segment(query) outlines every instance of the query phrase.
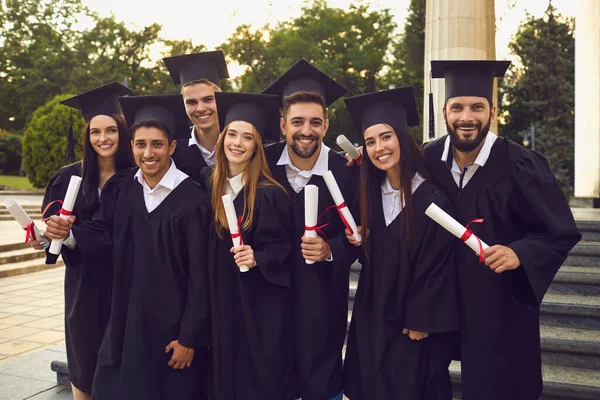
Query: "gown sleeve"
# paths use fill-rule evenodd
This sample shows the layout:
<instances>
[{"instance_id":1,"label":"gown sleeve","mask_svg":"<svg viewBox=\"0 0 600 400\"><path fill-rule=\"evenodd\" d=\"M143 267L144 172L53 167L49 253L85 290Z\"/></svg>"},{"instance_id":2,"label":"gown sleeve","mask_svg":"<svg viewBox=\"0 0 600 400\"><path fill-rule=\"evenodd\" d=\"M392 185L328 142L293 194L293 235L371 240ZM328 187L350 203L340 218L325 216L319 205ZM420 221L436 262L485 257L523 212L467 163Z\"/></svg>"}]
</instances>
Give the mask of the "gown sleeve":
<instances>
[{"instance_id":1,"label":"gown sleeve","mask_svg":"<svg viewBox=\"0 0 600 400\"><path fill-rule=\"evenodd\" d=\"M187 301L182 315L178 340L185 347L194 348L207 347L210 343L210 314L208 280L208 232L210 220L210 210L207 199L203 198L199 206L191 210L190 214L181 218L182 230L186 244L189 276L187 291Z\"/></svg>"},{"instance_id":2,"label":"gown sleeve","mask_svg":"<svg viewBox=\"0 0 600 400\"><path fill-rule=\"evenodd\" d=\"M253 243L250 243L254 251L254 255L258 268L265 279L274 284L290 288L291 272L287 260L291 253L291 246L288 227L292 226L291 219L291 211L289 201L284 191L276 187L260 190L261 196L257 219L253 236Z\"/></svg>"},{"instance_id":3,"label":"gown sleeve","mask_svg":"<svg viewBox=\"0 0 600 400\"><path fill-rule=\"evenodd\" d=\"M457 279L455 259L455 238L443 228L428 217L424 213L419 211L414 216L415 235L411 246L416 246L415 251L411 251L411 261L412 265L411 282L408 288L405 299L405 316L404 327L413 330L431 333L447 332L459 329L460 320ZM435 203L450 215L454 214L451 205L447 199L441 196L435 199Z\"/></svg>"},{"instance_id":4,"label":"gown sleeve","mask_svg":"<svg viewBox=\"0 0 600 400\"><path fill-rule=\"evenodd\" d=\"M513 189L511 205L515 214L523 222L519 224L527 229L522 239L513 242L508 245L517 255L521 263L520 267L512 271L508 271L510 279L510 287L513 298L523 306L538 308L554 276L566 258L568 253L581 238L567 200L544 157L532 151L526 151L514 167L512 175Z\"/></svg>"}]
</instances>

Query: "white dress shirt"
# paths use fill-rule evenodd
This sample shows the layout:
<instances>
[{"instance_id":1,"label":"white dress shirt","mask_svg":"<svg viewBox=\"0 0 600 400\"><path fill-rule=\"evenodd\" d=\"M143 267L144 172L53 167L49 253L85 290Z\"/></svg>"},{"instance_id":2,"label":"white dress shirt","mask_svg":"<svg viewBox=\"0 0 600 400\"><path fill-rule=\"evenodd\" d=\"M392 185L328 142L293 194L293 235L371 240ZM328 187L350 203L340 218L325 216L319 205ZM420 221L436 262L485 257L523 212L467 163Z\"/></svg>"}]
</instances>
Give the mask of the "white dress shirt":
<instances>
[{"instance_id":1,"label":"white dress shirt","mask_svg":"<svg viewBox=\"0 0 600 400\"><path fill-rule=\"evenodd\" d=\"M208 150L199 143L196 137L195 132L195 128L193 125L191 128L191 138L190 136L188 147L195 145L199 148L202 156L208 166L214 166L216 163L216 152L214 148L211 152Z\"/></svg>"},{"instance_id":2,"label":"white dress shirt","mask_svg":"<svg viewBox=\"0 0 600 400\"><path fill-rule=\"evenodd\" d=\"M143 189L144 201L148 212L151 212L158 207L175 188L184 180L189 176L176 168L175 162L171 159L171 164L168 170L156 186L152 189L149 187L144 178L140 168L134 176L134 178L142 185Z\"/></svg>"},{"instance_id":3,"label":"white dress shirt","mask_svg":"<svg viewBox=\"0 0 600 400\"><path fill-rule=\"evenodd\" d=\"M228 183L225 187L225 194L231 194L232 201L236 199L238 195L242 190L244 186L245 182L243 180L243 172L231 178L228 178Z\"/></svg>"},{"instance_id":4,"label":"white dress shirt","mask_svg":"<svg viewBox=\"0 0 600 400\"><path fill-rule=\"evenodd\" d=\"M401 190L397 190L393 188L387 176L381 186L382 196L382 205L386 226L393 222L403 209L405 205L404 199L401 195ZM417 189L425 180L418 172L413 178L411 182L411 192L414 193Z\"/></svg>"},{"instance_id":5,"label":"white dress shirt","mask_svg":"<svg viewBox=\"0 0 600 400\"><path fill-rule=\"evenodd\" d=\"M285 146L281 156L276 165L285 165L287 178L291 186L297 194L308 184L308 183L313 175L322 176L328 171L328 154L331 149L322 143L319 155L315 164L311 170L301 170L294 165L293 164L289 155L288 145Z\"/></svg>"},{"instance_id":6,"label":"white dress shirt","mask_svg":"<svg viewBox=\"0 0 600 400\"><path fill-rule=\"evenodd\" d=\"M452 156L450 142L450 136L447 136L445 142L444 149L442 153L441 161L447 164L457 185L461 189L465 187L478 169L479 167L483 167L487 161L490 155L492 147L498 136L492 132L488 132L483 145L474 163L465 167L462 171ZM450 165L449 157L451 157L452 164Z\"/></svg>"}]
</instances>

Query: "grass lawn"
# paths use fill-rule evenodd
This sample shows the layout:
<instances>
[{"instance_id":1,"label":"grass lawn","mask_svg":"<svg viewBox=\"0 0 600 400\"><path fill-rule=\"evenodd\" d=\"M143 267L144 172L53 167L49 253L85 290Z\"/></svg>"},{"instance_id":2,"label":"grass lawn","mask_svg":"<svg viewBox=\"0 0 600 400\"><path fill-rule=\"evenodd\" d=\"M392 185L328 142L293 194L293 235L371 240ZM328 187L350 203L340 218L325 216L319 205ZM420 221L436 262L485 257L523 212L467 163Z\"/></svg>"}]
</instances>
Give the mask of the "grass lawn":
<instances>
[{"instance_id":1,"label":"grass lawn","mask_svg":"<svg viewBox=\"0 0 600 400\"><path fill-rule=\"evenodd\" d=\"M0 187L4 187L7 189L13 189L11 190L20 189L33 189L33 186L26 177L14 176L0 175Z\"/></svg>"}]
</instances>

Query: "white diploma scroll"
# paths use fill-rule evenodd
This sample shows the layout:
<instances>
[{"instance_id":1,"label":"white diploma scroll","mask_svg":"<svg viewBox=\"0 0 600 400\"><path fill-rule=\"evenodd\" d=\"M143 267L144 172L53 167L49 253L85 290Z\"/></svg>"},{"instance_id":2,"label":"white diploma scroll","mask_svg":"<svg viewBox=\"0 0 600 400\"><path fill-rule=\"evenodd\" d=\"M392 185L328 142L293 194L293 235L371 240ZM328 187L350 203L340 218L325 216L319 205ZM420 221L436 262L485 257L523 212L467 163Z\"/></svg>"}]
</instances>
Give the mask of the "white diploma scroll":
<instances>
[{"instance_id":1,"label":"white diploma scroll","mask_svg":"<svg viewBox=\"0 0 600 400\"><path fill-rule=\"evenodd\" d=\"M41 235L41 231L35 225L32 220L15 199L11 197L6 199L4 203L5 207L24 230L27 230L29 225L33 226L32 227L34 236L33 240L40 240L43 247L47 247L49 244L48 239Z\"/></svg>"},{"instance_id":2,"label":"white diploma scroll","mask_svg":"<svg viewBox=\"0 0 600 400\"><path fill-rule=\"evenodd\" d=\"M354 238L357 242L361 242L362 240L361 236L358 232L356 223L350 211L346 205L340 208L340 205L345 204L345 202L336 180L332 172L329 170L322 176L336 205L339 212L344 218L347 222L351 229L353 233L352 234Z\"/></svg>"},{"instance_id":3,"label":"white diploma scroll","mask_svg":"<svg viewBox=\"0 0 600 400\"><path fill-rule=\"evenodd\" d=\"M453 235L462 240L463 236L468 229L462 225L438 206L434 202L426 209L425 214L427 215ZM464 240L465 244L469 246L476 254L480 256L480 242L483 250L487 249L489 246L472 233L467 240Z\"/></svg>"},{"instance_id":4,"label":"white diploma scroll","mask_svg":"<svg viewBox=\"0 0 600 400\"><path fill-rule=\"evenodd\" d=\"M239 231L238 220L232 198L230 194L222 195L222 200L224 207L229 228L230 233L232 238L232 243L234 247L242 246L242 237ZM249 271L249 266L243 265L239 267L240 272L245 272Z\"/></svg>"},{"instance_id":5,"label":"white diploma scroll","mask_svg":"<svg viewBox=\"0 0 600 400\"><path fill-rule=\"evenodd\" d=\"M304 191L305 189L305 228L310 227L313 229L305 230L304 236L308 238L316 238L317 234L316 229L318 217L318 187L314 185L306 185ZM314 264L314 261L305 259L306 264Z\"/></svg>"},{"instance_id":6,"label":"white diploma scroll","mask_svg":"<svg viewBox=\"0 0 600 400\"><path fill-rule=\"evenodd\" d=\"M64 198L62 207L60 211L59 217L63 219L68 219L73 210L74 205L77 197L82 179L78 176L71 176L68 188ZM63 240L61 239L59 240L53 239L50 246L49 253L56 255L60 254L62 246Z\"/></svg>"},{"instance_id":7,"label":"white diploma scroll","mask_svg":"<svg viewBox=\"0 0 600 400\"><path fill-rule=\"evenodd\" d=\"M354 160L357 162L358 166L360 166L362 159L361 155L358 150L344 135L339 135L336 139L337 144Z\"/></svg>"}]
</instances>

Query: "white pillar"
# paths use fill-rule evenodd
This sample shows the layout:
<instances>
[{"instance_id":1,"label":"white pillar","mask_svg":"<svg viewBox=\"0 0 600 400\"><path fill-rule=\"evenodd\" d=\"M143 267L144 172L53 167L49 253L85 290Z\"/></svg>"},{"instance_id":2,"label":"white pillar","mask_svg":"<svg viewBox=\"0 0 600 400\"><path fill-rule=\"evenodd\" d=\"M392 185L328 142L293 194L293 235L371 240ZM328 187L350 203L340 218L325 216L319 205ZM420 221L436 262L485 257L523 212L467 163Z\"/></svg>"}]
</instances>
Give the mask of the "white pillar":
<instances>
[{"instance_id":1,"label":"white pillar","mask_svg":"<svg viewBox=\"0 0 600 400\"><path fill-rule=\"evenodd\" d=\"M426 11L424 76L425 88L424 96L423 135L424 141L428 141L429 122L429 104L428 95L430 87L430 61L458 59L469 60L495 60L496 55L495 42L495 17L494 0L426 0ZM444 136L446 132L442 111L444 100L444 79L431 79L431 85L434 98L436 137ZM490 129L497 134L497 125L494 121ZM497 104L497 91L494 89L494 103Z\"/></svg>"},{"instance_id":2,"label":"white pillar","mask_svg":"<svg viewBox=\"0 0 600 400\"><path fill-rule=\"evenodd\" d=\"M600 50L600 2L596 0L578 0L575 22L575 160L575 197L600 199Z\"/></svg>"}]
</instances>

